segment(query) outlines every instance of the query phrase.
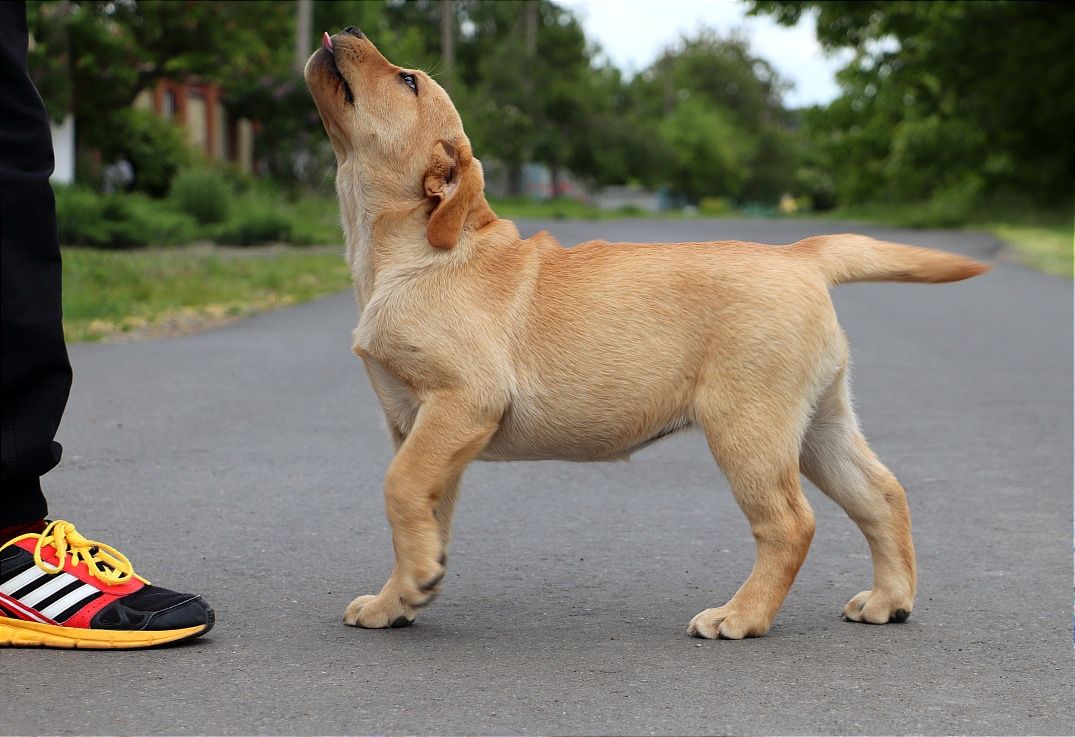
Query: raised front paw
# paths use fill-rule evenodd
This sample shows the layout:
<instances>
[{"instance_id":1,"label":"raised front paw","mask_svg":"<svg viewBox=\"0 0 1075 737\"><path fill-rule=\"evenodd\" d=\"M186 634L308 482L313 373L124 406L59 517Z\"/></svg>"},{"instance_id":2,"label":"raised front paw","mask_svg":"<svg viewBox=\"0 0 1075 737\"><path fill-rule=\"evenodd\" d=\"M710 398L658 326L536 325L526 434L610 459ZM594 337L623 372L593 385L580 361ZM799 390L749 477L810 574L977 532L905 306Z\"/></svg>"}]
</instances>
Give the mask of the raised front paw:
<instances>
[{"instance_id":1,"label":"raised front paw","mask_svg":"<svg viewBox=\"0 0 1075 737\"><path fill-rule=\"evenodd\" d=\"M708 639L731 639L735 640L765 635L771 625L767 618L757 615L746 609L740 610L730 602L722 607L706 609L694 617L688 625L688 631L692 636Z\"/></svg>"},{"instance_id":2,"label":"raised front paw","mask_svg":"<svg viewBox=\"0 0 1075 737\"><path fill-rule=\"evenodd\" d=\"M909 617L914 601L908 596L902 596L881 591L868 590L861 592L852 598L843 609L843 616L849 621L875 624L902 623Z\"/></svg>"},{"instance_id":3,"label":"raised front paw","mask_svg":"<svg viewBox=\"0 0 1075 737\"><path fill-rule=\"evenodd\" d=\"M365 628L395 628L406 627L413 623L415 616L414 609L400 600L398 596L386 595L383 591L381 594L359 596L350 603L345 611L344 620L345 624Z\"/></svg>"}]
</instances>

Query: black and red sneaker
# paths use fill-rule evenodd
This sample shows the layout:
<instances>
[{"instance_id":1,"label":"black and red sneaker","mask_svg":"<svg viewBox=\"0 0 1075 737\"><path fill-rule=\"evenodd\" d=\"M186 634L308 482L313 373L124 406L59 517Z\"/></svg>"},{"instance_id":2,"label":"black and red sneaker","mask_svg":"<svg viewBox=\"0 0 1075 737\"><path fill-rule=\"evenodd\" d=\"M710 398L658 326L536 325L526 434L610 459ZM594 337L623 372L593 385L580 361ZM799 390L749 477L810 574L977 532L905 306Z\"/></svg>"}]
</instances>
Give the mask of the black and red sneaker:
<instances>
[{"instance_id":1,"label":"black and red sneaker","mask_svg":"<svg viewBox=\"0 0 1075 737\"><path fill-rule=\"evenodd\" d=\"M83 537L70 522L59 520L49 523L42 532L18 536L0 546L0 646L19 646L92 649L142 648L197 637L209 631L214 623L214 612L200 596L173 592L153 585L135 573L129 560L115 549Z\"/></svg>"}]
</instances>

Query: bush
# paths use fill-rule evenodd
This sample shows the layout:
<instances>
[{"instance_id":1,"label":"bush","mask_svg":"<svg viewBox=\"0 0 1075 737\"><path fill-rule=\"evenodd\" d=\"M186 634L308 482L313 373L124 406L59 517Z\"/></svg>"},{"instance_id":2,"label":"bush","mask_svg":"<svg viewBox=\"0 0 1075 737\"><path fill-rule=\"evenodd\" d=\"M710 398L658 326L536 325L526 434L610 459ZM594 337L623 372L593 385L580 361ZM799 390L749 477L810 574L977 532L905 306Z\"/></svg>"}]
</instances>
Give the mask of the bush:
<instances>
[{"instance_id":1,"label":"bush","mask_svg":"<svg viewBox=\"0 0 1075 737\"><path fill-rule=\"evenodd\" d=\"M164 204L143 196L131 195L101 195L86 189L57 187L56 192L57 225L60 243L70 246L83 246L105 249L126 249L143 247L149 245L178 245L192 242L198 238L197 224L189 216L169 210Z\"/></svg>"},{"instance_id":2,"label":"bush","mask_svg":"<svg viewBox=\"0 0 1075 737\"><path fill-rule=\"evenodd\" d=\"M172 246L185 245L201 240L208 240L194 218L185 213L174 210L165 202L138 195L131 195L126 198L131 222L138 227L148 245L157 246Z\"/></svg>"},{"instance_id":3,"label":"bush","mask_svg":"<svg viewBox=\"0 0 1075 737\"><path fill-rule=\"evenodd\" d=\"M730 215L733 210L732 204L727 198L719 197L703 197L699 204L699 214L707 216L723 216Z\"/></svg>"},{"instance_id":4,"label":"bush","mask_svg":"<svg viewBox=\"0 0 1075 737\"><path fill-rule=\"evenodd\" d=\"M110 232L110 241L102 247L114 249L121 249L140 248L149 245L149 235L144 223L130 200L122 196L108 196L103 199L102 218L109 228Z\"/></svg>"},{"instance_id":5,"label":"bush","mask_svg":"<svg viewBox=\"0 0 1075 737\"><path fill-rule=\"evenodd\" d=\"M71 187L55 187L57 227L60 244L96 247L104 247L111 241L111 230L109 224L103 219L103 204L101 196L90 190Z\"/></svg>"},{"instance_id":6,"label":"bush","mask_svg":"<svg viewBox=\"0 0 1075 737\"><path fill-rule=\"evenodd\" d=\"M837 206L836 191L836 184L830 171L824 168L805 166L796 171L793 180L794 191L810 200L809 209L820 212L832 210Z\"/></svg>"},{"instance_id":7,"label":"bush","mask_svg":"<svg viewBox=\"0 0 1075 737\"><path fill-rule=\"evenodd\" d=\"M190 155L179 130L172 124L159 118L147 111L131 108L116 116L116 130L111 131L107 141L99 142L104 160L109 162L127 159L135 172L131 188L156 197L163 197L168 191L172 180L181 167L189 161Z\"/></svg>"},{"instance_id":8,"label":"bush","mask_svg":"<svg viewBox=\"0 0 1075 737\"><path fill-rule=\"evenodd\" d=\"M290 241L293 245L316 245L339 244L343 242L338 205L336 199L323 196L306 196L296 201L289 210L292 223L292 229Z\"/></svg>"},{"instance_id":9,"label":"bush","mask_svg":"<svg viewBox=\"0 0 1075 737\"><path fill-rule=\"evenodd\" d=\"M342 243L336 202L326 197L308 196L291 203L285 202L279 194L271 191L229 197L231 216L220 224L201 224L188 212L202 206L199 193L221 184L231 193L227 180L197 172L178 176L172 198L157 200L139 193L100 194L83 187L56 187L58 231L62 245L109 249L186 245L202 240L212 240L220 244L245 246L269 243L287 243L295 245ZM179 209L182 202L187 204L184 212Z\"/></svg>"},{"instance_id":10,"label":"bush","mask_svg":"<svg viewBox=\"0 0 1075 737\"><path fill-rule=\"evenodd\" d=\"M121 249L143 246L148 243L148 237L137 221L138 217L125 197L119 196L102 196L86 189L58 189L56 193L56 202L58 234L61 242L66 245L75 245L106 249Z\"/></svg>"},{"instance_id":11,"label":"bush","mask_svg":"<svg viewBox=\"0 0 1075 737\"><path fill-rule=\"evenodd\" d=\"M231 219L217 230L214 239L218 244L243 246L291 241L292 231L292 222L270 203L261 203L254 201L248 201L243 211Z\"/></svg>"},{"instance_id":12,"label":"bush","mask_svg":"<svg viewBox=\"0 0 1075 737\"><path fill-rule=\"evenodd\" d=\"M228 216L230 204L234 193L232 186L223 173L210 169L184 170L177 175L171 185L170 197L181 211L191 215L199 224L212 224L224 222Z\"/></svg>"}]
</instances>

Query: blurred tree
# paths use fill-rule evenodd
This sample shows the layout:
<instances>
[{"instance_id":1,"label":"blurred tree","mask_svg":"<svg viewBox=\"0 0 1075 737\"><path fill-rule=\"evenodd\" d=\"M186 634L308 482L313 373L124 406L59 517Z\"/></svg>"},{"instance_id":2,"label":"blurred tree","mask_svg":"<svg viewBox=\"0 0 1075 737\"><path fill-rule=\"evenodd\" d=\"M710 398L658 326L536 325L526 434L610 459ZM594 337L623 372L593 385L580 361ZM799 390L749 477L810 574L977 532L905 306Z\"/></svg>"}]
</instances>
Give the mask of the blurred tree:
<instances>
[{"instance_id":1,"label":"blurred tree","mask_svg":"<svg viewBox=\"0 0 1075 737\"><path fill-rule=\"evenodd\" d=\"M630 91L636 118L657 123L658 136L668 152L657 161L658 170L642 178L666 182L695 201L705 196L728 197L739 201L774 204L789 185L792 162L792 142L787 130L790 120L780 101L787 85L769 64L752 53L746 40L736 35L722 37L704 28L696 36L684 37L630 83Z\"/></svg>"},{"instance_id":2,"label":"blurred tree","mask_svg":"<svg viewBox=\"0 0 1075 737\"><path fill-rule=\"evenodd\" d=\"M701 98L688 98L678 102L660 124L659 132L673 155L666 165L671 187L696 201L706 196L718 195L739 198L746 176L745 162L750 158L752 141L748 141L737 129L728 112L707 103Z\"/></svg>"},{"instance_id":3,"label":"blurred tree","mask_svg":"<svg viewBox=\"0 0 1075 737\"><path fill-rule=\"evenodd\" d=\"M911 201L937 197L955 207L970 208L983 196L1018 197L1069 205L1075 173L1075 137L1071 133L1075 112L1075 5L1064 2L955 1L923 3L905 2L786 2L779 0L752 0L752 13L770 15L783 24L794 24L806 13L816 13L818 39L828 48L848 47L856 51L853 61L838 75L843 94L826 109L808 117L813 142L822 147L835 174L838 197L845 204L880 199Z\"/></svg>"},{"instance_id":4,"label":"blurred tree","mask_svg":"<svg viewBox=\"0 0 1075 737\"><path fill-rule=\"evenodd\" d=\"M508 186L510 194L519 194L522 187L522 165L536 157L537 138L542 126L542 101L537 98L540 60L536 47L546 26L537 22L541 15L539 5L529 0L512 0L498 3L453 2L461 30L456 47L456 75L461 89L453 89L453 95L478 155L498 160L504 164L508 173ZM527 21L533 24L532 33L527 33Z\"/></svg>"},{"instance_id":5,"label":"blurred tree","mask_svg":"<svg viewBox=\"0 0 1075 737\"><path fill-rule=\"evenodd\" d=\"M69 110L78 113L80 124L92 128L96 115L107 115L109 110L129 106L141 91L152 86L158 78L195 75L227 86L287 61L287 47L265 40L288 30L292 21L288 6L268 0L169 3L165 0L140 0L136 2L47 2L32 0L28 4L28 22L34 41L29 64L53 117L60 120Z\"/></svg>"},{"instance_id":6,"label":"blurred tree","mask_svg":"<svg viewBox=\"0 0 1075 737\"><path fill-rule=\"evenodd\" d=\"M33 38L29 66L52 118L62 120L69 112L76 115L77 148L99 150L106 162L126 157L135 167L135 186L158 195L167 191L167 181L183 159L175 147L179 137L169 134L165 123L130 113L130 106L140 92L153 86L159 78L194 75L231 87L288 59L287 47L264 40L287 30L291 21L287 6L267 0L180 3L152 0L133 2L34 2L28 3L28 26ZM153 148L170 163L163 167L154 162Z\"/></svg>"},{"instance_id":7,"label":"blurred tree","mask_svg":"<svg viewBox=\"0 0 1075 737\"><path fill-rule=\"evenodd\" d=\"M127 111L135 97L162 77L181 79L191 74L223 85L228 107L259 122L255 156L275 179L316 185L328 178L332 158L297 67L297 50L316 47L322 30L333 32L352 24L362 29L389 58L403 66L427 69L449 87L479 154L506 164L512 189L519 192L523 163L536 160L548 165L557 194L564 169L595 183L638 181L652 185L671 184L693 195L734 194L753 199L775 199L782 154L780 83L767 65L751 55L744 41L703 34L669 51L653 69L630 83L587 42L576 14L550 0L483 2L476 0L322 0L309 6L301 3L134 0L119 2L31 2L32 69L55 119L72 110L78 117L79 149L98 149L106 161L138 157L149 191L160 194L180 161L166 124ZM699 161L706 162L704 176L689 170ZM159 145L162 161L152 162L152 148ZM309 28L298 11L312 10Z\"/></svg>"}]
</instances>

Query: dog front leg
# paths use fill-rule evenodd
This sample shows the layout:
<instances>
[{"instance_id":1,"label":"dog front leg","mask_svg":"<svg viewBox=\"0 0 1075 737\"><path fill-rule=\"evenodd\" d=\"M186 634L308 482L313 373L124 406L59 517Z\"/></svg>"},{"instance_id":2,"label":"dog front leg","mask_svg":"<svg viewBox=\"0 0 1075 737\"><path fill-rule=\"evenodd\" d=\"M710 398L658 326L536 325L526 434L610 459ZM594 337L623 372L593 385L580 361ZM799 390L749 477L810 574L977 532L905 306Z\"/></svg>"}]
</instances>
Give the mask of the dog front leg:
<instances>
[{"instance_id":1,"label":"dog front leg","mask_svg":"<svg viewBox=\"0 0 1075 737\"><path fill-rule=\"evenodd\" d=\"M445 571L447 538L459 480L467 463L480 453L497 429L497 420L490 411L480 412L459 396L443 395L426 400L420 407L413 427L400 446L385 477L386 512L391 525L396 562L388 581L378 595L358 597L350 604L345 615L345 622L364 627L400 627L413 621L415 610L428 604L436 595Z\"/></svg>"}]
</instances>

